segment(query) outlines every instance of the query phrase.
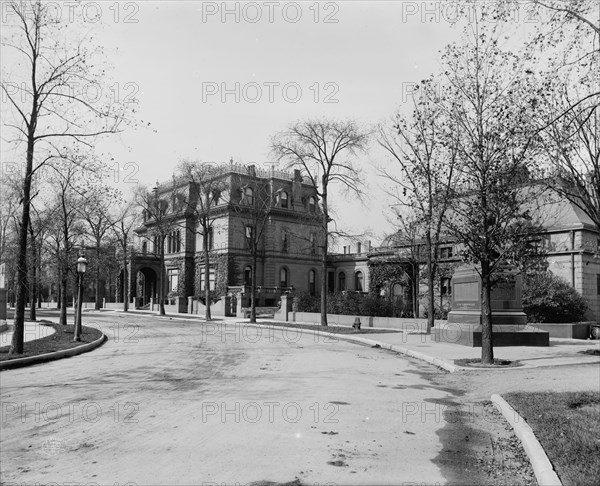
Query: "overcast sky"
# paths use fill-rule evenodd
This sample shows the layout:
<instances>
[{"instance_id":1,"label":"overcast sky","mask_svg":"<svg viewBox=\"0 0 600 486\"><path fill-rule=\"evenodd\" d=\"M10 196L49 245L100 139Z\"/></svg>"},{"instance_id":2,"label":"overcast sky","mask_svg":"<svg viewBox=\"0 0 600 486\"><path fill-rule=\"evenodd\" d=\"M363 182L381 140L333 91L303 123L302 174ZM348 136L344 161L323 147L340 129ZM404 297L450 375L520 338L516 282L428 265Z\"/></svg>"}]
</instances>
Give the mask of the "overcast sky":
<instances>
[{"instance_id":1,"label":"overcast sky","mask_svg":"<svg viewBox=\"0 0 600 486\"><path fill-rule=\"evenodd\" d=\"M452 10L430 2L386 1L296 2L265 2L233 3L190 1L140 1L136 2L92 2L72 10L75 18L100 16L102 22L88 23L90 31L106 49L107 58L113 67L111 78L118 83L118 96L125 102L133 96L139 101L139 117L145 126L98 144L98 151L112 153L122 170L120 178L147 184L170 178L178 161L185 157L203 161L255 163L267 167L270 161L269 142L272 135L297 119L327 117L339 119L351 118L372 127L389 119L402 104L412 84L439 70L439 50L460 36L460 29L451 26ZM374 142L371 149L359 162L366 172L365 180L369 185L366 207L337 197L334 202L340 225L355 231L369 228L375 232L374 244L392 230L386 222L385 213L390 203L382 196L372 163L385 163L385 157ZM64 18L68 15L68 5L56 1Z\"/></svg>"}]
</instances>

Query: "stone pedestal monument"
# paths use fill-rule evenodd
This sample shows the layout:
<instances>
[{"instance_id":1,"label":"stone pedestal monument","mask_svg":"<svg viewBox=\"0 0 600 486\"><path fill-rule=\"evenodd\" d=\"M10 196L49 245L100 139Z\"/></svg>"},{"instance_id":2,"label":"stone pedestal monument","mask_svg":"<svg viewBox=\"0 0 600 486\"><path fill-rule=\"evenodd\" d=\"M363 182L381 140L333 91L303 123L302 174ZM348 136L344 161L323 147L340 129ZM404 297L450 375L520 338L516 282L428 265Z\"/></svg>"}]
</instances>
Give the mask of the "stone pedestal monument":
<instances>
[{"instance_id":1,"label":"stone pedestal monument","mask_svg":"<svg viewBox=\"0 0 600 486\"><path fill-rule=\"evenodd\" d=\"M491 292L492 323L493 341L493 346L549 346L549 333L527 325L527 318L522 309L522 277L514 267L504 266L500 273L501 281L494 286ZM435 332L435 340L440 341L445 341L477 347L481 346L481 279L475 268L468 266L464 266L457 269L452 279L452 295L451 310L448 315L448 324ZM448 339L448 335L452 335L452 340ZM446 330L446 339L443 337Z\"/></svg>"}]
</instances>

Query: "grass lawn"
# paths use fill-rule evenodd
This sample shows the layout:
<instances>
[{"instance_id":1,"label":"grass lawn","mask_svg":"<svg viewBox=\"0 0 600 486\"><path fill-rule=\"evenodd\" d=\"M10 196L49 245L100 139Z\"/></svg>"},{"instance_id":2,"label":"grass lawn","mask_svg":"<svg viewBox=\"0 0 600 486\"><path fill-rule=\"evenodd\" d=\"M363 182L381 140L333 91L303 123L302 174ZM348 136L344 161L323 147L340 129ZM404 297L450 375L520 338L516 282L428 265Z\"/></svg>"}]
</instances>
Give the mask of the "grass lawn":
<instances>
[{"instance_id":1,"label":"grass lawn","mask_svg":"<svg viewBox=\"0 0 600 486\"><path fill-rule=\"evenodd\" d=\"M95 341L103 335L98 329L82 326L82 332L81 341L77 342L73 342L74 332L74 325L70 325L46 324L57 330L54 334L40 339L24 342L24 354L14 354L9 356L10 345L0 347L0 361L38 355L71 348Z\"/></svg>"},{"instance_id":2,"label":"grass lawn","mask_svg":"<svg viewBox=\"0 0 600 486\"><path fill-rule=\"evenodd\" d=\"M600 392L527 393L521 392L507 394L503 396L519 413L527 421L546 452L564 486L575 485L600 485Z\"/></svg>"}]
</instances>

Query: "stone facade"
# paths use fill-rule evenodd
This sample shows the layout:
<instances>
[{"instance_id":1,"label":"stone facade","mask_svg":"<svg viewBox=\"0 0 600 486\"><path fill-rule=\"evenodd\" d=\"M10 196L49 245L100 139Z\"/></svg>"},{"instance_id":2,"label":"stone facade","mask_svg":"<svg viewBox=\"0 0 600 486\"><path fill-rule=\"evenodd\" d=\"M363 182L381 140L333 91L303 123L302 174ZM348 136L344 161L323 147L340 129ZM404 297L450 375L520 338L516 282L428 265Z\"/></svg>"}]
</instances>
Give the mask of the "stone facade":
<instances>
[{"instance_id":1,"label":"stone facade","mask_svg":"<svg viewBox=\"0 0 600 486\"><path fill-rule=\"evenodd\" d=\"M253 257L248 238L253 226L259 235L256 263L256 283L258 287L258 305L263 306L276 306L282 292L292 290L318 293L321 279L321 258L318 244L321 215L313 187L296 171L292 173L272 170L261 170L252 165L246 166L231 163L220 167L218 177L222 182L223 194L210 210L211 230L209 241L210 288L219 294L234 293L247 303L253 263ZM168 297L191 297L202 300L204 295L204 254L202 230L197 221L198 213L193 211L195 188L193 184L175 180L158 186L155 196L166 201L185 201L181 208L172 202L170 231L171 242L165 239L165 291ZM140 297L134 283L140 272L150 274L150 270L158 275L157 265L159 249L153 240L160 228L149 217L136 232L138 236L137 249L143 249L132 258L131 287L134 302L139 302ZM268 209L268 219L257 221L256 206ZM149 289L156 298L156 282Z\"/></svg>"}]
</instances>

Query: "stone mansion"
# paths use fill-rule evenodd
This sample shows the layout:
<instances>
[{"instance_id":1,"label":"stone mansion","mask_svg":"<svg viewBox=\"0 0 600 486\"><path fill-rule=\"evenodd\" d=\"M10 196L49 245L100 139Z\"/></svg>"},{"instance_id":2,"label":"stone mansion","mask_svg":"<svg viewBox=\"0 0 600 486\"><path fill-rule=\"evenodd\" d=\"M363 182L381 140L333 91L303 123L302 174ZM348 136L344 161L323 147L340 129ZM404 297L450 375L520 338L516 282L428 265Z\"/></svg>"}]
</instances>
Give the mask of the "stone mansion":
<instances>
[{"instance_id":1,"label":"stone mansion","mask_svg":"<svg viewBox=\"0 0 600 486\"><path fill-rule=\"evenodd\" d=\"M415 277L425 264L409 258L407 246L393 234L387 237L379 247L373 247L370 242L353 242L343 247L343 253L329 254L327 274L322 275L318 241L321 227L319 201L309 180L297 170L293 172L260 169L253 165L248 166L232 163L222 165L218 176L227 188L227 193L217 200L212 212L214 220L208 240L210 253L210 288L222 299L213 308L213 315L235 315L236 308L249 306L249 294L252 275L252 253L248 245L249 217L240 207L254 204L256 198L263 197L270 209L258 247L256 275L258 307L276 307L281 295L292 290L316 295L320 290L321 279L326 278L328 291L377 292L401 303L397 308L397 316L411 316L414 309L421 315L418 296L422 297L424 283ZM154 188L155 197L164 201L171 213L170 228L164 240L165 268L160 268L155 224L152 219L145 217L142 225L136 229L137 241L129 264L128 285L131 301L138 309L156 304L158 276L162 271L168 311L199 312L203 304L204 282L203 238L195 215L183 201L194 201L194 183L173 179ZM549 270L565 279L587 299L590 305L590 319L600 320L600 237L590 219L572 203L558 199L548 211L553 217L548 219L541 241L546 250ZM447 307L451 290L452 269L459 264L457 245L449 243L440 247L441 272L436 291L436 298L440 308Z\"/></svg>"}]
</instances>

